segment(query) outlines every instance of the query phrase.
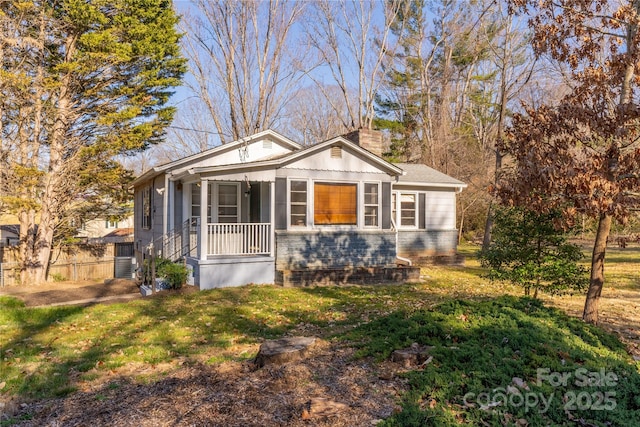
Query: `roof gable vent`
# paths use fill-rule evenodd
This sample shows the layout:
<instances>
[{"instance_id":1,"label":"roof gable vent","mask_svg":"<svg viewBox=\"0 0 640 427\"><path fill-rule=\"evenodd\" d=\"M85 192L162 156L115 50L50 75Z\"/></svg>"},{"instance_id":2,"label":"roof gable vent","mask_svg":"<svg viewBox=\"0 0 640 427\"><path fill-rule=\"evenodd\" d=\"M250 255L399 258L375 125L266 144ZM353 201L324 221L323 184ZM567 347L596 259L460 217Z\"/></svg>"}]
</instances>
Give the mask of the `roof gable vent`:
<instances>
[{"instance_id":1,"label":"roof gable vent","mask_svg":"<svg viewBox=\"0 0 640 427\"><path fill-rule=\"evenodd\" d=\"M331 158L342 158L342 148L339 146L332 146L330 152Z\"/></svg>"},{"instance_id":2,"label":"roof gable vent","mask_svg":"<svg viewBox=\"0 0 640 427\"><path fill-rule=\"evenodd\" d=\"M263 149L272 149L273 145L271 140L263 140L262 146L263 144Z\"/></svg>"}]
</instances>

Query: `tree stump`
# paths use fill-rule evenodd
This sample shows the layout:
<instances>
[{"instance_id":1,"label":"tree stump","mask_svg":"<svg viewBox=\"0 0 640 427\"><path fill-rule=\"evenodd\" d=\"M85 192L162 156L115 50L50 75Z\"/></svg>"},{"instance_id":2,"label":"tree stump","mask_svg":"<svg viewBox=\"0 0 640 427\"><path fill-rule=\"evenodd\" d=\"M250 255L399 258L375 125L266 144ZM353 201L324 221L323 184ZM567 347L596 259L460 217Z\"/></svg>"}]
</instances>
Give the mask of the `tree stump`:
<instances>
[{"instance_id":1,"label":"tree stump","mask_svg":"<svg viewBox=\"0 0 640 427\"><path fill-rule=\"evenodd\" d=\"M317 397L311 399L306 403L302 413L302 419L307 420L313 418L324 418L339 415L349 409L349 405L324 398Z\"/></svg>"},{"instance_id":2,"label":"tree stump","mask_svg":"<svg viewBox=\"0 0 640 427\"><path fill-rule=\"evenodd\" d=\"M421 346L414 342L411 347L404 349L396 350L392 353L391 360L394 362L402 364L406 368L413 366L420 365L424 363L428 360L429 352L435 347L431 346Z\"/></svg>"},{"instance_id":3,"label":"tree stump","mask_svg":"<svg viewBox=\"0 0 640 427\"><path fill-rule=\"evenodd\" d=\"M288 337L275 340L270 340L262 343L254 362L259 368L269 364L281 364L302 359L306 356L308 352L316 342L316 338L310 337Z\"/></svg>"}]
</instances>

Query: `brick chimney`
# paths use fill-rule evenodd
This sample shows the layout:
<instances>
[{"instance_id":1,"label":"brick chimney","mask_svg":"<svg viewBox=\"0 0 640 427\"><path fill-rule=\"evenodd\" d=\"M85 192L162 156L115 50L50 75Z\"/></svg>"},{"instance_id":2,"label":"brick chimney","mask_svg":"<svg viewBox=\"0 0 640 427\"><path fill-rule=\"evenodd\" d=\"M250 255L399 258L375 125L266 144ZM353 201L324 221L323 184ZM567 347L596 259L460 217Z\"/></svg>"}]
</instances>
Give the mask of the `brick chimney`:
<instances>
[{"instance_id":1,"label":"brick chimney","mask_svg":"<svg viewBox=\"0 0 640 427\"><path fill-rule=\"evenodd\" d=\"M380 157L382 157L383 147L383 136L381 131L362 128L344 135L345 138L350 140L363 148Z\"/></svg>"}]
</instances>

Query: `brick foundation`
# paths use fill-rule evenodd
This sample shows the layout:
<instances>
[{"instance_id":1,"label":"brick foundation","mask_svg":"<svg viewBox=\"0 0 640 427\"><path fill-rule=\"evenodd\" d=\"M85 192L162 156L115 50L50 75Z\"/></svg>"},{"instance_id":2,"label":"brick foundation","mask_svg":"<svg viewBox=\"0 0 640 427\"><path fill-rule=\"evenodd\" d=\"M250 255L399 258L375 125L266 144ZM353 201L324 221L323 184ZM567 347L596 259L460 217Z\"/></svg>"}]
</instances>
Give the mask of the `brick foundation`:
<instances>
[{"instance_id":1,"label":"brick foundation","mask_svg":"<svg viewBox=\"0 0 640 427\"><path fill-rule=\"evenodd\" d=\"M418 281L420 276L420 267L375 267L369 268L361 267L359 268L337 268L315 269L285 270L276 271L276 275L275 280L277 284L287 287L293 287L323 285L368 284L411 282Z\"/></svg>"}]
</instances>

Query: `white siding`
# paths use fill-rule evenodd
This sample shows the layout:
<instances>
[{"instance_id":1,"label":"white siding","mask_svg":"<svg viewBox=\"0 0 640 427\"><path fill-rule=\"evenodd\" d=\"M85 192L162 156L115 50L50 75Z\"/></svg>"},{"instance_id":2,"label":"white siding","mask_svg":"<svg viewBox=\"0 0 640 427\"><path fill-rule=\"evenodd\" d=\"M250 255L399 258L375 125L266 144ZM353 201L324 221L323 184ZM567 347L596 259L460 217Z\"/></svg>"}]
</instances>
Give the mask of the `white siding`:
<instances>
[{"instance_id":1,"label":"white siding","mask_svg":"<svg viewBox=\"0 0 640 427\"><path fill-rule=\"evenodd\" d=\"M268 138L264 138L242 145L230 148L226 150L222 149L218 152L210 156L201 158L184 164L172 170L175 175L192 168L218 166L247 163L265 159L291 152L291 150ZM271 142L270 148L268 142ZM266 140L267 144L263 144Z\"/></svg>"},{"instance_id":2,"label":"white siding","mask_svg":"<svg viewBox=\"0 0 640 427\"><path fill-rule=\"evenodd\" d=\"M78 231L78 236L81 237L95 238L102 237L118 229L129 228L134 228L134 220L133 215L125 218L117 221L117 228L106 228L106 219L101 219L91 220L86 223L83 230Z\"/></svg>"},{"instance_id":3,"label":"white siding","mask_svg":"<svg viewBox=\"0 0 640 427\"><path fill-rule=\"evenodd\" d=\"M456 199L455 192L451 191L443 191L441 192L431 191L426 192L425 209L426 220L425 222L427 230L452 230L456 228Z\"/></svg>"},{"instance_id":4,"label":"white siding","mask_svg":"<svg viewBox=\"0 0 640 427\"><path fill-rule=\"evenodd\" d=\"M283 167L283 169L296 169L311 170L334 171L346 172L349 171L356 171L359 173L379 173L383 172L379 166L359 156L342 146L341 153L341 158L332 157L330 148L325 149L297 160Z\"/></svg>"}]
</instances>

